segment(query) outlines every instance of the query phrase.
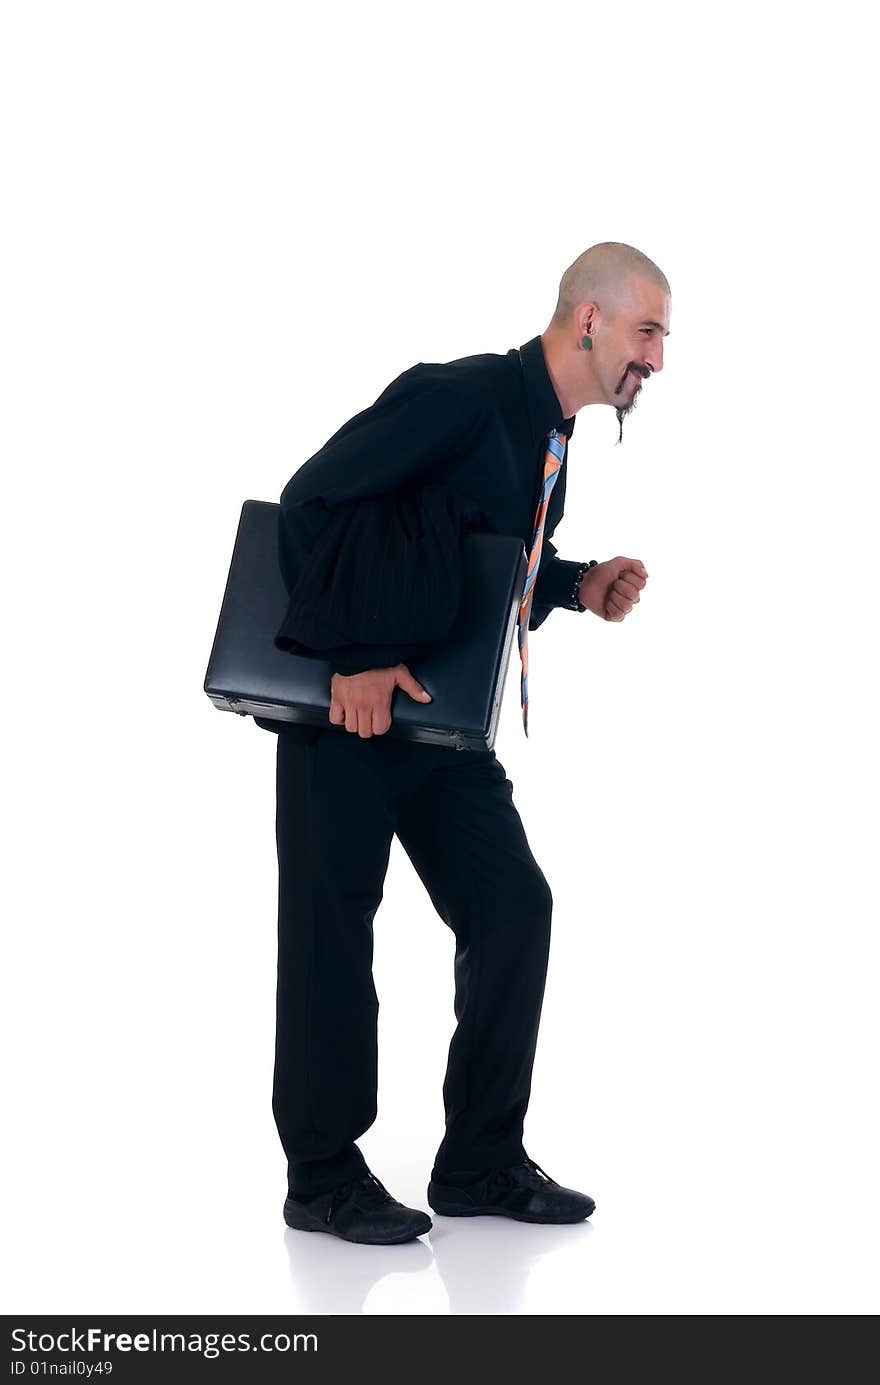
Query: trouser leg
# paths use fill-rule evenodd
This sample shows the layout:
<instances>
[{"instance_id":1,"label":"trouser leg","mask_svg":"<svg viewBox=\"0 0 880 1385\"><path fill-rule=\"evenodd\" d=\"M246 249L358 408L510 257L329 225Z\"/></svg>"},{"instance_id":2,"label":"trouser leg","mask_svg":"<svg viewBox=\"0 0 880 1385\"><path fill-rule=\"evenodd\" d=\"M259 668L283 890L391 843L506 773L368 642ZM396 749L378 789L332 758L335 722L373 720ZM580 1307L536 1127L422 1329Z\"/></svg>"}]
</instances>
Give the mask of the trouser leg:
<instances>
[{"instance_id":1,"label":"trouser leg","mask_svg":"<svg viewBox=\"0 0 880 1385\"><path fill-rule=\"evenodd\" d=\"M524 1158L523 1123L528 1104L548 959L552 905L551 890L531 851L519 814L512 800L512 785L493 752L451 752L435 766L426 782L401 805L397 834L442 918L455 934L455 1026L443 1090L447 1131L435 1158L435 1172L506 1166Z\"/></svg>"},{"instance_id":2,"label":"trouser leg","mask_svg":"<svg viewBox=\"0 0 880 1385\"><path fill-rule=\"evenodd\" d=\"M382 777L366 748L345 731L321 727L312 742L278 733L276 835L279 873L277 997L273 1111L287 1159L289 1187L302 1196L324 1191L367 1170L355 1141L375 1121L377 1096L377 997L372 975L374 915L382 898L394 823Z\"/></svg>"}]
</instances>

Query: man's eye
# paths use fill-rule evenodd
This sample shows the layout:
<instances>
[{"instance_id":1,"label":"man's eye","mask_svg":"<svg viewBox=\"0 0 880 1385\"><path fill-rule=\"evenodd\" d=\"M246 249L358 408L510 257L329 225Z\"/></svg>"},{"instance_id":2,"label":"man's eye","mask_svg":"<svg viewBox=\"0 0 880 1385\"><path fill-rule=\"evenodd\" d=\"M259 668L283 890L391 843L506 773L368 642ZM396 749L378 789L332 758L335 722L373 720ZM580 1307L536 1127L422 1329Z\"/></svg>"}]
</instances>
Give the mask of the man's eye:
<instances>
[{"instance_id":1,"label":"man's eye","mask_svg":"<svg viewBox=\"0 0 880 1385\"><path fill-rule=\"evenodd\" d=\"M653 329L649 328L640 329L650 335Z\"/></svg>"}]
</instances>

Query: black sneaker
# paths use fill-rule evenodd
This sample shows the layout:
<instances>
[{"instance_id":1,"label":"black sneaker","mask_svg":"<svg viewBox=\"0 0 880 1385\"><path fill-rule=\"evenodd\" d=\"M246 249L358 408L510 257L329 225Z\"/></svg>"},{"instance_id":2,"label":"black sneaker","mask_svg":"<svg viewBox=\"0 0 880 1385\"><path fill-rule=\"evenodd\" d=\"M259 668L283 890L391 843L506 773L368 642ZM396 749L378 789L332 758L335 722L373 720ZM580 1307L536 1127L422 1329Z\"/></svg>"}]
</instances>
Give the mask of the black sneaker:
<instances>
[{"instance_id":1,"label":"black sneaker","mask_svg":"<svg viewBox=\"0 0 880 1385\"><path fill-rule=\"evenodd\" d=\"M558 1184L531 1159L527 1158L520 1163L507 1168L484 1170L475 1174L473 1180L456 1184L443 1181L443 1175L434 1173L428 1187L428 1202L434 1211L445 1216L501 1215L525 1222L554 1224L576 1222L586 1219L595 1209L595 1202L591 1197Z\"/></svg>"},{"instance_id":2,"label":"black sneaker","mask_svg":"<svg viewBox=\"0 0 880 1385\"><path fill-rule=\"evenodd\" d=\"M326 1232L352 1242L372 1244L394 1244L409 1241L431 1230L433 1224L427 1213L407 1207L393 1199L375 1175L369 1172L360 1178L350 1180L329 1191L303 1200L289 1194L284 1204L284 1219L288 1226L301 1230Z\"/></svg>"}]
</instances>

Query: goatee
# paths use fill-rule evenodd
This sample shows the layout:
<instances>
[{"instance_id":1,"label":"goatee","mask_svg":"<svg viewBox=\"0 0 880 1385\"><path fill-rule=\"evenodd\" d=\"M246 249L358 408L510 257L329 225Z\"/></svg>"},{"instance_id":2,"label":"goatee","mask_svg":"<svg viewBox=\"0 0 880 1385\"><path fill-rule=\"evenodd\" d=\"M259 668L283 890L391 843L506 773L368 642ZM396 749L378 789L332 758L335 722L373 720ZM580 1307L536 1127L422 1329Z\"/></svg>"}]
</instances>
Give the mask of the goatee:
<instances>
[{"instance_id":1,"label":"goatee","mask_svg":"<svg viewBox=\"0 0 880 1385\"><path fill-rule=\"evenodd\" d=\"M635 408L640 391L640 387L636 387L628 404L616 407L615 411L619 426L619 436L616 445L620 445L622 439L623 419ZM640 379L645 377L649 372L637 366L632 366L627 369L619 389L623 389L626 385L630 373L637 375Z\"/></svg>"}]
</instances>

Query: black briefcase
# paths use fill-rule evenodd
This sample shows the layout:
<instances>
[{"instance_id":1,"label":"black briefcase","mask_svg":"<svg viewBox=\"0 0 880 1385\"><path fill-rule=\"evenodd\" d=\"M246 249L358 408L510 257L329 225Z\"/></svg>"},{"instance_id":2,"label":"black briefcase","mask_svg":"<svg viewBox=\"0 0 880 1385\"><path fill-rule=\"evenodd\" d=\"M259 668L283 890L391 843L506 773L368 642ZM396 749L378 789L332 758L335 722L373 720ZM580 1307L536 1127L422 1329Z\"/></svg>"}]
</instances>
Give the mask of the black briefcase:
<instances>
[{"instance_id":1,"label":"black briefcase","mask_svg":"<svg viewBox=\"0 0 880 1385\"><path fill-rule=\"evenodd\" d=\"M399 687L393 691L391 706L392 723L386 735L462 749L493 748L527 566L525 547L518 537L473 530L463 537L464 580L461 604L451 635L415 660L410 670L433 697L429 704L418 703ZM331 662L278 650L273 641L285 615L288 599L278 557L278 504L248 499L243 505L217 627L203 690L218 709L285 722L324 726L349 734L329 721Z\"/></svg>"}]
</instances>

